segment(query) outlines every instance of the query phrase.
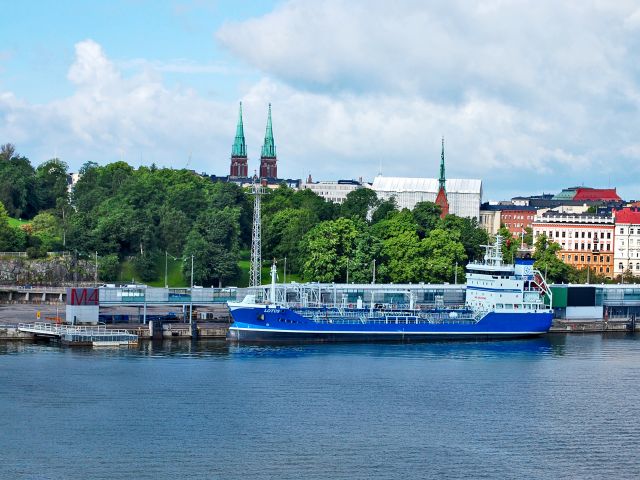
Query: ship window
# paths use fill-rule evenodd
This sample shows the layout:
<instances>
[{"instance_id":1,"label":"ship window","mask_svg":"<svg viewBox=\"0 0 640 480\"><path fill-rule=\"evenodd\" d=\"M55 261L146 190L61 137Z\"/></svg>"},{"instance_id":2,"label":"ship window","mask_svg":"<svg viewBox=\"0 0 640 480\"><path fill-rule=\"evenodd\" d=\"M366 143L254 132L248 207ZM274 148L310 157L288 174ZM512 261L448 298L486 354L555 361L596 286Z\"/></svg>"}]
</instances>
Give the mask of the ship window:
<instances>
[{"instance_id":1,"label":"ship window","mask_svg":"<svg viewBox=\"0 0 640 480\"><path fill-rule=\"evenodd\" d=\"M503 308L503 304L499 304L501 303L497 304L496 303L496 307L497 309L501 309Z\"/></svg>"},{"instance_id":2,"label":"ship window","mask_svg":"<svg viewBox=\"0 0 640 480\"><path fill-rule=\"evenodd\" d=\"M505 308L508 309L512 309L514 307L513 304L505 304Z\"/></svg>"}]
</instances>

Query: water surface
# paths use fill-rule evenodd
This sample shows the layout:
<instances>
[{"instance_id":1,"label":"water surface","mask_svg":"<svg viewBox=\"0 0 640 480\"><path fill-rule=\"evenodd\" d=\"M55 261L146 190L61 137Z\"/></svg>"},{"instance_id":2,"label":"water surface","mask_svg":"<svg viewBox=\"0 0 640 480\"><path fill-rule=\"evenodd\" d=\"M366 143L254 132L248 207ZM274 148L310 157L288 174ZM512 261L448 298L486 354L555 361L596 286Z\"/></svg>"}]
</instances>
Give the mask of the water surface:
<instances>
[{"instance_id":1,"label":"water surface","mask_svg":"<svg viewBox=\"0 0 640 480\"><path fill-rule=\"evenodd\" d=\"M394 344L239 346L216 341L143 344L136 350L71 349L39 344L3 343L0 348L0 479L110 479L363 478L638 478L640 425L637 415L637 394L640 383L640 336L562 335L523 341Z\"/></svg>"}]
</instances>

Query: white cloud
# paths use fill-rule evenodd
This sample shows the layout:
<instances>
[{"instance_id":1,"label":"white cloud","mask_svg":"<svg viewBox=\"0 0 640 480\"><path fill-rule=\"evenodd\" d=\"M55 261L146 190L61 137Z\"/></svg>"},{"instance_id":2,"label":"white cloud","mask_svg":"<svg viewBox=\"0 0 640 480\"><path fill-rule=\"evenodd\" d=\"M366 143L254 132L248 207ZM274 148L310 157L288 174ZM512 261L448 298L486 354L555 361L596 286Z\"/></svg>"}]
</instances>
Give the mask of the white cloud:
<instances>
[{"instance_id":1,"label":"white cloud","mask_svg":"<svg viewBox=\"0 0 640 480\"><path fill-rule=\"evenodd\" d=\"M334 164L344 172L346 161L375 169L381 157L388 173L434 175L439 134L447 136L451 174L485 177L489 189L547 190L582 181L599 186L605 173L622 186L631 184L624 168L635 160L623 154L628 143L640 134L637 121L640 93L636 60L640 44L628 27L636 21L636 2L478 1L425 2L416 0L354 2L341 0L310 2L291 0L263 17L227 24L216 33L219 41L235 54L262 71L269 79L256 87L298 121L288 121L295 136L287 136L287 145L305 159L299 163L316 166L321 153L341 159Z\"/></svg>"},{"instance_id":2,"label":"white cloud","mask_svg":"<svg viewBox=\"0 0 640 480\"><path fill-rule=\"evenodd\" d=\"M640 46L632 27L636 13L634 2L500 2L344 1L332 0L313 2L289 1L263 17L226 25L216 35L228 50L245 61L245 66L137 59L114 61L91 39L79 43L67 76L74 88L73 95L43 104L33 104L8 92L0 93L0 138L13 142L36 163L57 153L76 169L86 160L105 162L123 158L130 162L183 167L193 151L192 169L225 175L235 128L237 101L212 100L195 90L168 86L164 73L224 74L258 70L264 75L258 82L240 84L251 169L256 169L265 126L267 102L273 103L273 121L281 176L300 178L311 172L314 178L373 178L381 163L385 175L437 176L441 136L445 135L448 176L483 178L488 198L500 198L513 194L555 190L572 184L617 185L626 197L640 197L633 177L640 174L638 109L640 105L639 72L635 62Z\"/></svg>"},{"instance_id":3,"label":"white cloud","mask_svg":"<svg viewBox=\"0 0 640 480\"><path fill-rule=\"evenodd\" d=\"M31 150L31 159L37 163L57 154L77 169L87 159L102 162L118 160L121 156L133 164L154 162L183 168L191 151L194 155L194 163L197 167L211 171L219 171L227 166L223 158L214 158L222 142L230 144L229 136L233 134L234 109L229 105L204 99L192 90L169 89L163 85L161 77L144 72L129 78L123 77L112 61L106 56L101 46L91 39L77 43L75 59L68 72L68 78L76 86L73 95L40 105L32 104L18 99L11 93L0 94L0 137L17 144L19 151Z\"/></svg>"}]
</instances>

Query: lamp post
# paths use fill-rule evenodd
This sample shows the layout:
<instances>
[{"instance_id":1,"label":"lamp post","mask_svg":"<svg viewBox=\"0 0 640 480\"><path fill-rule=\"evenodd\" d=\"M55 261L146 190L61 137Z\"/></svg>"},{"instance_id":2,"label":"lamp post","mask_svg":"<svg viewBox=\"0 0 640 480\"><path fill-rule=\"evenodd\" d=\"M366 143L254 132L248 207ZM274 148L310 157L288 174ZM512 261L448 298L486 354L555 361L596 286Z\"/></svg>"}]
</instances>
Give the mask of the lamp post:
<instances>
[{"instance_id":1,"label":"lamp post","mask_svg":"<svg viewBox=\"0 0 640 480\"><path fill-rule=\"evenodd\" d=\"M191 279L190 283L191 285L191 289L193 289L194 283L193 284L194 268L194 255L191 255Z\"/></svg>"},{"instance_id":2,"label":"lamp post","mask_svg":"<svg viewBox=\"0 0 640 480\"><path fill-rule=\"evenodd\" d=\"M165 288L168 288L168 253L165 249Z\"/></svg>"}]
</instances>

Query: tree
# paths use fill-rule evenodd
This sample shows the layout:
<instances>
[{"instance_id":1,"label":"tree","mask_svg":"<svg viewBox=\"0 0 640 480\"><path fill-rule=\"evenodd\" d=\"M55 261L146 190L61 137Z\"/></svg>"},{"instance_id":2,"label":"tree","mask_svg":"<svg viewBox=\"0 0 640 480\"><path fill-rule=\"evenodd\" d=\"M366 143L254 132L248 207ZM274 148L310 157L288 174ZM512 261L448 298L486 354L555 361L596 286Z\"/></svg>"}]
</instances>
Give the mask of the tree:
<instances>
[{"instance_id":1,"label":"tree","mask_svg":"<svg viewBox=\"0 0 640 480\"><path fill-rule=\"evenodd\" d=\"M240 212L238 208L226 207L221 210L207 209L199 215L187 237L184 252L185 262L183 268L183 274L186 278L190 276L191 266L190 257L194 256L194 282L201 285L210 285L226 283L239 278L239 220Z\"/></svg>"},{"instance_id":2,"label":"tree","mask_svg":"<svg viewBox=\"0 0 640 480\"><path fill-rule=\"evenodd\" d=\"M427 259L426 277L426 281L431 282L453 282L456 272L456 264L458 268L458 281L464 281L463 266L467 258L464 246L460 240L460 234L455 231L447 231L441 228L436 228L430 232L428 236L423 240L423 247Z\"/></svg>"},{"instance_id":3,"label":"tree","mask_svg":"<svg viewBox=\"0 0 640 480\"><path fill-rule=\"evenodd\" d=\"M105 256L99 257L98 268L98 274L100 279L104 281L114 281L118 279L120 267L119 257L115 254L110 254Z\"/></svg>"},{"instance_id":4,"label":"tree","mask_svg":"<svg viewBox=\"0 0 640 480\"><path fill-rule=\"evenodd\" d=\"M379 202L377 208L373 212L371 218L371 223L376 223L389 217L394 213L398 211L397 204L395 197L391 197L390 199L381 201Z\"/></svg>"},{"instance_id":5,"label":"tree","mask_svg":"<svg viewBox=\"0 0 640 480\"><path fill-rule=\"evenodd\" d=\"M344 202L341 206L341 216L347 218L363 220L367 220L370 211L374 209L378 204L378 199L375 191L368 188L359 188L348 193Z\"/></svg>"},{"instance_id":6,"label":"tree","mask_svg":"<svg viewBox=\"0 0 640 480\"><path fill-rule=\"evenodd\" d=\"M504 225L499 228L498 234L502 237L503 244L502 245L502 252L503 258L505 262L509 263L513 262L520 247L520 238L513 236L511 232Z\"/></svg>"},{"instance_id":7,"label":"tree","mask_svg":"<svg viewBox=\"0 0 640 480\"><path fill-rule=\"evenodd\" d=\"M31 230L31 235L39 238L41 242L42 246L45 251L56 251L60 250L62 246L60 225L58 219L50 213L42 212L35 216L30 224Z\"/></svg>"},{"instance_id":8,"label":"tree","mask_svg":"<svg viewBox=\"0 0 640 480\"><path fill-rule=\"evenodd\" d=\"M446 230L452 232L457 232L459 240L464 246L466 257L471 260L481 258L484 252L481 246L488 244L489 239L486 231L480 227L476 218L459 217L454 215L447 215L442 221L441 226ZM506 234L508 230L501 231ZM511 259L511 256L504 259ZM509 253L515 254L515 251Z\"/></svg>"},{"instance_id":9,"label":"tree","mask_svg":"<svg viewBox=\"0 0 640 480\"><path fill-rule=\"evenodd\" d=\"M39 209L52 209L56 207L58 199L65 199L68 194L68 167L66 163L56 158L54 158L43 163L36 168L36 190L38 197L38 205Z\"/></svg>"},{"instance_id":10,"label":"tree","mask_svg":"<svg viewBox=\"0 0 640 480\"><path fill-rule=\"evenodd\" d=\"M318 219L310 210L287 208L276 213L265 221L263 232L263 250L265 258L275 258L281 260L287 256L289 270L296 272L300 270L301 262L300 240L318 223Z\"/></svg>"},{"instance_id":11,"label":"tree","mask_svg":"<svg viewBox=\"0 0 640 480\"><path fill-rule=\"evenodd\" d=\"M568 283L575 270L571 267L563 262L558 258L557 253L561 248L560 245L550 240L544 234L539 236L535 243L534 261L535 260L534 266L546 276L545 280L550 283Z\"/></svg>"},{"instance_id":12,"label":"tree","mask_svg":"<svg viewBox=\"0 0 640 480\"><path fill-rule=\"evenodd\" d=\"M309 281L329 282L346 280L347 261L355 252L355 244L359 233L354 220L346 218L340 218L336 220L322 222L309 231L302 240L301 245L304 261L302 268L304 278Z\"/></svg>"},{"instance_id":13,"label":"tree","mask_svg":"<svg viewBox=\"0 0 640 480\"><path fill-rule=\"evenodd\" d=\"M412 211L415 222L419 225L419 235L423 238L438 225L442 211L440 206L432 202L425 201L423 202L418 202Z\"/></svg>"},{"instance_id":14,"label":"tree","mask_svg":"<svg viewBox=\"0 0 640 480\"><path fill-rule=\"evenodd\" d=\"M21 251L24 247L26 236L23 232L16 228L12 227L9 223L9 217L3 204L0 201L0 251Z\"/></svg>"},{"instance_id":15,"label":"tree","mask_svg":"<svg viewBox=\"0 0 640 480\"><path fill-rule=\"evenodd\" d=\"M14 218L30 218L38 211L38 202L34 187L35 183L35 172L28 158L15 154L14 148L5 146L1 154L4 161L0 162L0 200L5 206L7 213Z\"/></svg>"}]
</instances>

